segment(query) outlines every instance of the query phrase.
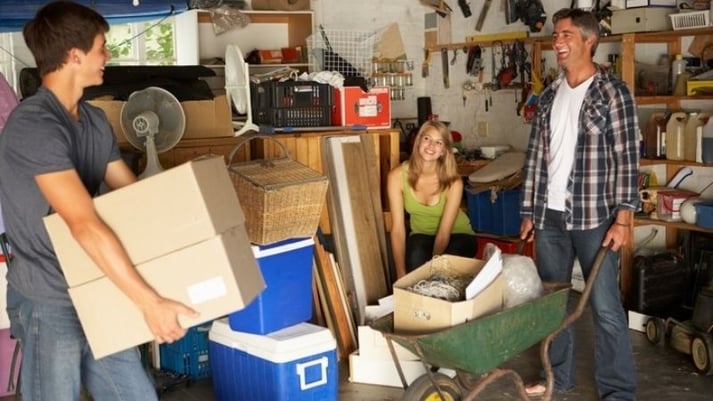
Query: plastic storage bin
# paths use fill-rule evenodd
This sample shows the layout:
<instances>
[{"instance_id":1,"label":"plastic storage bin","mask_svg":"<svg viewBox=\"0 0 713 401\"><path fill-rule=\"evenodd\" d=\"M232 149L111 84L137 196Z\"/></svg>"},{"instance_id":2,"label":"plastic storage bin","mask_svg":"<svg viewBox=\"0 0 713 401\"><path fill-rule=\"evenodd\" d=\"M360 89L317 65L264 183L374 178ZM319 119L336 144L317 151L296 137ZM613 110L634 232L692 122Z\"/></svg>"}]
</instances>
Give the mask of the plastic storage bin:
<instances>
[{"instance_id":1,"label":"plastic storage bin","mask_svg":"<svg viewBox=\"0 0 713 401\"><path fill-rule=\"evenodd\" d=\"M253 121L258 124L268 125L274 127L305 127L330 126L332 119L333 95L331 85L310 81L268 81L258 84L251 83L251 101Z\"/></svg>"},{"instance_id":2,"label":"plastic storage bin","mask_svg":"<svg viewBox=\"0 0 713 401\"><path fill-rule=\"evenodd\" d=\"M519 207L520 189L493 191L489 190L473 193L470 189L466 189L467 207L471 225L476 232L483 232L497 235L508 236L513 236L519 234L521 219L519 215Z\"/></svg>"},{"instance_id":3,"label":"plastic storage bin","mask_svg":"<svg viewBox=\"0 0 713 401\"><path fill-rule=\"evenodd\" d=\"M307 321L312 318L312 271L314 242L312 238L300 238L287 240L264 246L252 246L253 252L266 284L266 289L245 308L228 316L230 327L234 330L256 334L264 334Z\"/></svg>"},{"instance_id":4,"label":"plastic storage bin","mask_svg":"<svg viewBox=\"0 0 713 401\"><path fill-rule=\"evenodd\" d=\"M9 396L15 394L20 367L21 359L21 355L18 353L14 367L14 371L12 371L13 365L13 359L16 342L17 341L10 336L10 329L0 329L0 397Z\"/></svg>"},{"instance_id":5,"label":"plastic storage bin","mask_svg":"<svg viewBox=\"0 0 713 401\"><path fill-rule=\"evenodd\" d=\"M225 319L215 320L210 331L210 361L213 374L212 380L216 401L254 400L265 401L337 401L338 369L336 353L336 343L328 329L307 323L302 323L265 335L259 335L232 331Z\"/></svg>"},{"instance_id":6,"label":"plastic storage bin","mask_svg":"<svg viewBox=\"0 0 713 401\"><path fill-rule=\"evenodd\" d=\"M159 348L161 369L167 370L179 374L186 374L195 380L205 379L211 377L209 358L209 343L208 334L211 327L211 321L209 323L194 327L189 329L184 337L180 340L170 344L161 344Z\"/></svg>"}]
</instances>

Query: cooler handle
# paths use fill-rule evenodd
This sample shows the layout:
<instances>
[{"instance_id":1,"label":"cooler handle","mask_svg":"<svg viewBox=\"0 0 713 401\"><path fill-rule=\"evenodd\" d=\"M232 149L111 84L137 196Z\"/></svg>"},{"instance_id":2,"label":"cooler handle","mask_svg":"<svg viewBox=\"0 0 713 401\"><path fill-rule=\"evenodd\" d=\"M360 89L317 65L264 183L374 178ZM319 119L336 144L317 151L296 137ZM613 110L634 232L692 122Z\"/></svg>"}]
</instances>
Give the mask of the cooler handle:
<instances>
[{"instance_id":1,"label":"cooler handle","mask_svg":"<svg viewBox=\"0 0 713 401\"><path fill-rule=\"evenodd\" d=\"M323 357L312 361L303 363L299 363L296 365L297 373L300 378L300 390L307 390L327 383L327 378L328 358L323 356ZM310 383L306 383L305 371L306 369L318 364L321 365L321 379L314 381Z\"/></svg>"}]
</instances>

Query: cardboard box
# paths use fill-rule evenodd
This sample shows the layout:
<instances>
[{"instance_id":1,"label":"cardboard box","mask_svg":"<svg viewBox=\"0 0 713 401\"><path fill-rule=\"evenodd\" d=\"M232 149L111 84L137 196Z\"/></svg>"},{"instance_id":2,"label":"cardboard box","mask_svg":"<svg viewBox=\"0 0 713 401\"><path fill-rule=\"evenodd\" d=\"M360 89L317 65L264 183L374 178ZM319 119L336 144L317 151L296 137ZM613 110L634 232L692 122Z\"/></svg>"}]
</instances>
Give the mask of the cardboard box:
<instances>
[{"instance_id":1,"label":"cardboard box","mask_svg":"<svg viewBox=\"0 0 713 401\"><path fill-rule=\"evenodd\" d=\"M386 129L391 128L391 111L390 88L387 86L376 86L371 88L369 92L365 92L359 87L346 87L335 89L333 114L332 119L333 124L339 126L362 126L370 128L379 128Z\"/></svg>"},{"instance_id":2,"label":"cardboard box","mask_svg":"<svg viewBox=\"0 0 713 401\"><path fill-rule=\"evenodd\" d=\"M232 124L232 114L225 95L220 95L210 100L185 101L181 103L186 119L186 126L182 139L189 139L219 137L233 137L235 130ZM121 110L126 101L112 100L90 100L88 103L104 110L117 138L119 143L128 143L120 122Z\"/></svg>"},{"instance_id":3,"label":"cardboard box","mask_svg":"<svg viewBox=\"0 0 713 401\"><path fill-rule=\"evenodd\" d=\"M392 361L393 359L388 347L387 340L382 333L367 326L358 326L358 338L359 354L361 359L366 359L384 361L382 360ZM393 342L395 353L400 361L419 361L419 357L407 349L395 342Z\"/></svg>"},{"instance_id":4,"label":"cardboard box","mask_svg":"<svg viewBox=\"0 0 713 401\"><path fill-rule=\"evenodd\" d=\"M360 355L360 351L356 351L349 355L349 381L355 383L359 383L398 387L403 387L393 359L385 360L374 360ZM415 380L426 373L425 367L421 361L417 360L399 360L407 384L410 385ZM455 377L456 372L450 369L440 368L437 372L445 374L452 378Z\"/></svg>"},{"instance_id":5,"label":"cardboard box","mask_svg":"<svg viewBox=\"0 0 713 401\"><path fill-rule=\"evenodd\" d=\"M245 220L238 198L222 157L213 157L187 162L125 187L102 195L94 199L95 208L102 219L114 232L122 243L132 261L138 264L168 253L177 249L212 238L230 228L243 225ZM43 219L68 283L70 287L100 278L103 274L72 236L65 222L60 216L53 214Z\"/></svg>"},{"instance_id":6,"label":"cardboard box","mask_svg":"<svg viewBox=\"0 0 713 401\"><path fill-rule=\"evenodd\" d=\"M396 332L403 333L425 333L432 332L457 325L494 312L501 310L503 305L504 280L502 274L498 274L493 281L472 299L456 302L451 302L433 297L423 296L407 289L422 280L428 279L435 274L445 274L451 276L475 276L484 268L485 262L481 260L450 255L440 255L395 282L393 286L394 300L394 327Z\"/></svg>"},{"instance_id":7,"label":"cardboard box","mask_svg":"<svg viewBox=\"0 0 713 401\"><path fill-rule=\"evenodd\" d=\"M252 252L245 228L241 207L221 156L191 161L96 198L94 204L100 216L117 235L126 249L139 274L162 296L182 302L196 309L201 315L196 319L180 318L181 326L190 327L242 309L264 289L265 284ZM69 293L96 359L154 339L141 313L131 300L111 282L86 254L72 236L63 220L57 214L45 217L46 227L69 287Z\"/></svg>"},{"instance_id":8,"label":"cardboard box","mask_svg":"<svg viewBox=\"0 0 713 401\"><path fill-rule=\"evenodd\" d=\"M611 27L612 34L635 32L664 31L671 30L671 23L669 15L675 12L676 8L658 7L642 7L623 10L612 10Z\"/></svg>"},{"instance_id":9,"label":"cardboard box","mask_svg":"<svg viewBox=\"0 0 713 401\"><path fill-rule=\"evenodd\" d=\"M215 319L243 308L253 300L265 287L262 277L252 254L244 227L238 226L210 239L137 265L136 269L146 282L164 297L181 302L197 310L200 315L193 320L181 315L179 321L183 327L190 327ZM106 277L69 288L69 293L77 312L94 357L98 358L151 341L154 337L146 324L142 313L131 300ZM63 265L65 271L69 268Z\"/></svg>"}]
</instances>

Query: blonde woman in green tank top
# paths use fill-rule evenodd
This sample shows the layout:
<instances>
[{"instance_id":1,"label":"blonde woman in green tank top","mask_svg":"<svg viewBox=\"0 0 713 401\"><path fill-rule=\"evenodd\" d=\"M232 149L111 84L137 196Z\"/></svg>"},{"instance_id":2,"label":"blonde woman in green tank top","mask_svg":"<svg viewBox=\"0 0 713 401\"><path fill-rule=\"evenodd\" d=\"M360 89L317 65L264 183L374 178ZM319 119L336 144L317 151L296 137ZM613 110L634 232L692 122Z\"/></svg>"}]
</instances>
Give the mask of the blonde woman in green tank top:
<instances>
[{"instance_id":1,"label":"blonde woman in green tank top","mask_svg":"<svg viewBox=\"0 0 713 401\"><path fill-rule=\"evenodd\" d=\"M396 276L398 278L425 263L435 255L450 254L468 257L474 257L477 251L476 238L467 216L460 208L463 195L463 182L457 170L450 131L444 123L436 121L427 121L421 127L414 142L413 150L409 160L389 172L387 188L392 221L390 236Z\"/></svg>"}]
</instances>

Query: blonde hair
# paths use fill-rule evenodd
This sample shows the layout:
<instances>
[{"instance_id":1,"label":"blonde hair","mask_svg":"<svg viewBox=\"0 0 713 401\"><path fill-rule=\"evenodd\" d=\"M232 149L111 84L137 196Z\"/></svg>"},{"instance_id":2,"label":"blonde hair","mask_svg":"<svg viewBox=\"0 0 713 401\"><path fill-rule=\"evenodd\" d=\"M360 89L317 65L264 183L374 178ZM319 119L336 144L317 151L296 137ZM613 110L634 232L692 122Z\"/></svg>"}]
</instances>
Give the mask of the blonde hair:
<instances>
[{"instance_id":1,"label":"blonde hair","mask_svg":"<svg viewBox=\"0 0 713 401\"><path fill-rule=\"evenodd\" d=\"M457 167L455 157L453 151L453 143L450 131L445 123L438 121L429 121L423 123L414 141L413 149L408 162L408 182L410 186L414 188L418 178L421 174L423 170L423 160L418 151L419 146L426 132L433 130L437 131L442 137L444 154L437 159L437 173L441 191L447 189L452 183L461 178L457 171Z\"/></svg>"}]
</instances>

